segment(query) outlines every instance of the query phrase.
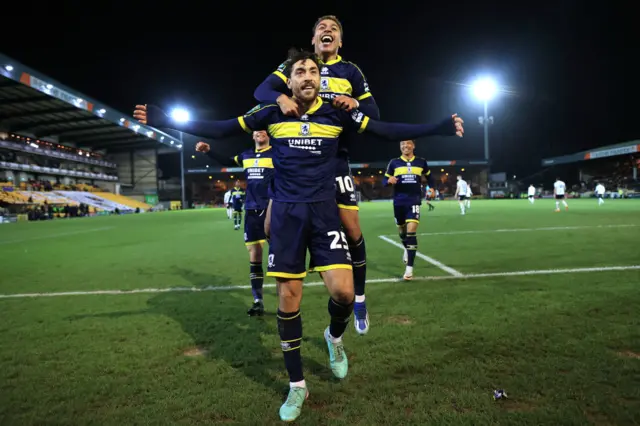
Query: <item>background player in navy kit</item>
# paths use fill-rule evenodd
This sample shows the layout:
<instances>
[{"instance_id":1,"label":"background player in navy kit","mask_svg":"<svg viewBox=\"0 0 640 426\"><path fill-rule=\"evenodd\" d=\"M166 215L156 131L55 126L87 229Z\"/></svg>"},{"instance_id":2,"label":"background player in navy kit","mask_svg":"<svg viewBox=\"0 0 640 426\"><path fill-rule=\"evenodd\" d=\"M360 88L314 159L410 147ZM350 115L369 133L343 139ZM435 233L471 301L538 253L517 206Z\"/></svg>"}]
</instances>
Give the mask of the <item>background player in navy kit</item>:
<instances>
[{"instance_id":1,"label":"background player in navy kit","mask_svg":"<svg viewBox=\"0 0 640 426\"><path fill-rule=\"evenodd\" d=\"M253 306L246 312L251 316L260 316L264 314L263 291L264 274L262 265L263 255L263 245L266 241L264 222L266 215L266 210L269 200L268 191L274 172L271 147L269 143L269 137L265 131L255 131L252 136L255 143L255 149L245 151L232 158L222 156L211 150L209 144L202 142L196 143L196 151L205 153L225 167L240 166L244 168L247 181L245 211L244 237L250 260L250 279L253 297Z\"/></svg>"},{"instance_id":2,"label":"background player in navy kit","mask_svg":"<svg viewBox=\"0 0 640 426\"><path fill-rule=\"evenodd\" d=\"M302 338L302 325L300 311L302 292L302 280L306 275L306 250L310 251L314 263L330 293L329 310L331 321L324 334L329 351L331 369L336 377L345 378L348 371L348 363L342 339L353 309L354 295L352 268L346 238L340 230L340 218L335 200L334 175L338 138L343 131L369 131L390 140L425 136L433 134L462 135L462 121L454 115L435 125L415 125L377 122L357 110L350 114L326 104L319 97L320 73L317 57L306 52L295 52L292 57L287 73L290 87L304 114L299 118L285 116L276 105L269 105L252 110L249 114L230 120L209 122L195 121L180 124L171 122L168 116L156 107L137 105L133 117L155 127L171 127L193 134L216 138L230 136L242 131L268 130L272 140L275 173L272 188L272 218L269 254L268 275L276 278L279 298L278 325L284 357L290 380L289 396L280 409L281 420L292 421L298 417L308 393L303 373L300 349Z\"/></svg>"},{"instance_id":3,"label":"background player in navy kit","mask_svg":"<svg viewBox=\"0 0 640 426\"><path fill-rule=\"evenodd\" d=\"M379 119L379 111L362 71L355 64L343 60L338 51L342 46L343 28L336 16L328 15L319 18L314 25L312 43L315 53L321 59L320 76L320 97L347 111L357 108L370 118ZM369 317L365 300L366 268L366 248L359 221L357 201L354 182L349 166L348 145L353 136L343 134L341 138L335 175L336 183L336 200L340 210L341 222L347 237L352 260L356 300L354 307L354 325L358 334L365 335L369 329ZM290 96L290 91L287 86L287 77L282 72L288 64L284 62L256 90L254 95L261 103L277 103L285 115L300 117L299 105Z\"/></svg>"},{"instance_id":4,"label":"background player in navy kit","mask_svg":"<svg viewBox=\"0 0 640 426\"><path fill-rule=\"evenodd\" d=\"M241 188L241 184L239 180L237 180L234 187L231 191L231 202L233 210L234 224L234 230L239 230L242 222L242 208L244 203L245 191Z\"/></svg>"},{"instance_id":5,"label":"background player in navy kit","mask_svg":"<svg viewBox=\"0 0 640 426\"><path fill-rule=\"evenodd\" d=\"M412 139L400 142L401 157L392 159L388 165L384 180L384 184L394 185L394 195L393 202L395 222L398 228L399 234L405 248L403 260L406 264L404 279L410 281L413 277L413 269L416 252L418 247L417 232L420 218L422 176L426 176L429 187L433 187L433 183L430 170L425 159L414 155L415 144Z\"/></svg>"}]
</instances>

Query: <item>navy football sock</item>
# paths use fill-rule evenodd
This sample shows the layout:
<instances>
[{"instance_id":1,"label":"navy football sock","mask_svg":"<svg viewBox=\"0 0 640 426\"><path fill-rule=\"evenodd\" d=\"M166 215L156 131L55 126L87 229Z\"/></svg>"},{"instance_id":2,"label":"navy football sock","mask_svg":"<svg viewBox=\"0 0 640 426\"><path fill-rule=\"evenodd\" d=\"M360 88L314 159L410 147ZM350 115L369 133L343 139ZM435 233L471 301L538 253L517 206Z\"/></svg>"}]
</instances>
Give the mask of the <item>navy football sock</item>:
<instances>
[{"instance_id":1,"label":"navy football sock","mask_svg":"<svg viewBox=\"0 0 640 426\"><path fill-rule=\"evenodd\" d=\"M349 250L351 255L353 267L353 273L355 292L356 296L362 296L365 294L366 276L366 251L364 237L361 235L358 241L354 242L349 239Z\"/></svg>"},{"instance_id":2,"label":"navy football sock","mask_svg":"<svg viewBox=\"0 0 640 426\"><path fill-rule=\"evenodd\" d=\"M261 262L250 262L250 279L254 300L263 300L263 286L264 276L262 264Z\"/></svg>"},{"instance_id":3,"label":"navy football sock","mask_svg":"<svg viewBox=\"0 0 640 426\"><path fill-rule=\"evenodd\" d=\"M406 248L407 242L406 244L407 235L406 231L400 231L399 234L399 236L401 240L404 247Z\"/></svg>"},{"instance_id":4,"label":"navy football sock","mask_svg":"<svg viewBox=\"0 0 640 426\"><path fill-rule=\"evenodd\" d=\"M341 337L345 331L354 308L354 301L352 301L347 305L341 304L330 298L328 304L328 310L331 317L330 328L330 333L332 337L337 338Z\"/></svg>"},{"instance_id":5,"label":"navy football sock","mask_svg":"<svg viewBox=\"0 0 640 426\"><path fill-rule=\"evenodd\" d=\"M289 375L290 382L299 382L304 380L301 352L300 352L302 337L302 326L301 315L299 310L295 312L287 313L278 310L277 317L278 328L281 341L281 346L284 357L285 365Z\"/></svg>"},{"instance_id":6,"label":"navy football sock","mask_svg":"<svg viewBox=\"0 0 640 426\"><path fill-rule=\"evenodd\" d=\"M407 233L406 242L405 246L406 246L408 254L407 266L413 267L417 249L418 246L416 232Z\"/></svg>"}]
</instances>

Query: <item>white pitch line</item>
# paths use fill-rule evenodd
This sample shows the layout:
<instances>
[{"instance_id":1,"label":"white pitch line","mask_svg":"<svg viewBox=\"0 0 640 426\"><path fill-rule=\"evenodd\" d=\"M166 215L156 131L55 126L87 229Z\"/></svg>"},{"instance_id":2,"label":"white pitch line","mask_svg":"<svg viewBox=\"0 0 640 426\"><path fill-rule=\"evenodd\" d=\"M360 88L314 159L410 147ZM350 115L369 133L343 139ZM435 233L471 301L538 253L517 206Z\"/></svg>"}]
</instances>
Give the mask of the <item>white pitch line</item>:
<instances>
[{"instance_id":1,"label":"white pitch line","mask_svg":"<svg viewBox=\"0 0 640 426\"><path fill-rule=\"evenodd\" d=\"M90 229L73 231L64 233L52 234L29 238L14 240L10 240L0 241L0 245L12 244L16 244L24 242L35 241L44 239L57 238L93 232L109 230L114 228L112 225L107 227L95 228Z\"/></svg>"},{"instance_id":2,"label":"white pitch line","mask_svg":"<svg viewBox=\"0 0 640 426\"><path fill-rule=\"evenodd\" d=\"M475 234L497 233L520 232L546 231L569 230L603 228L612 228L635 227L640 226L637 224L613 224L611 225L576 226L552 227L530 228L513 228L489 230L453 231L447 232L419 233L418 236L427 236L450 235ZM389 235L390 237L394 235Z\"/></svg>"},{"instance_id":3,"label":"white pitch line","mask_svg":"<svg viewBox=\"0 0 640 426\"><path fill-rule=\"evenodd\" d=\"M237 286L209 286L201 288L194 287L151 288L127 290L105 290L37 293L7 294L0 294L0 299L49 297L70 296L101 295L122 295L148 293L191 292L220 291L227 291L251 289L251 285L239 285ZM515 276L549 275L577 273L640 270L640 265L630 265L628 266L618 266L562 269L536 270L503 272L470 274L459 276L447 275L449 276L433 276L415 277L411 283L419 281L437 281L444 280L485 278ZM382 283L390 283L403 282L403 278L381 278L366 280L367 284ZM303 285L306 287L312 287L323 286L324 282L310 282ZM274 288L276 284L265 284L263 288Z\"/></svg>"},{"instance_id":4,"label":"white pitch line","mask_svg":"<svg viewBox=\"0 0 640 426\"><path fill-rule=\"evenodd\" d=\"M462 273L434 259L419 252L416 252L416 256L428 262L453 276L458 277L462 277L463 275ZM405 248L403 245L385 236L378 236L383 240L399 248L404 250Z\"/></svg>"}]
</instances>

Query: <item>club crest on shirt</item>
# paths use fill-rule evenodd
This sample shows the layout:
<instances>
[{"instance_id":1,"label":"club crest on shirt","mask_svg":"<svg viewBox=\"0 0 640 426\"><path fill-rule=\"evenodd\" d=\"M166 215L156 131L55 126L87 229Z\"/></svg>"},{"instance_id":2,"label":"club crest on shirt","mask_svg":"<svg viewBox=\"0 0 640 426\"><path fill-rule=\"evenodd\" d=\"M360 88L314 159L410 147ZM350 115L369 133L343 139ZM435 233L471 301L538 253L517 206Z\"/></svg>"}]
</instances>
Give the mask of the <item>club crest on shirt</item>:
<instances>
[{"instance_id":1,"label":"club crest on shirt","mask_svg":"<svg viewBox=\"0 0 640 426\"><path fill-rule=\"evenodd\" d=\"M364 116L365 115L361 112L357 110L354 110L351 115L352 119L353 120L357 123L359 123L363 120Z\"/></svg>"},{"instance_id":2,"label":"club crest on shirt","mask_svg":"<svg viewBox=\"0 0 640 426\"><path fill-rule=\"evenodd\" d=\"M310 134L310 124L308 123L301 123L300 131L299 135L304 136L309 136Z\"/></svg>"},{"instance_id":3,"label":"club crest on shirt","mask_svg":"<svg viewBox=\"0 0 640 426\"><path fill-rule=\"evenodd\" d=\"M255 158L257 159L254 159L253 167L259 167L259 158Z\"/></svg>"},{"instance_id":4,"label":"club crest on shirt","mask_svg":"<svg viewBox=\"0 0 640 426\"><path fill-rule=\"evenodd\" d=\"M259 104L257 105L248 111L245 115L249 115L258 110L263 106L260 104Z\"/></svg>"},{"instance_id":5,"label":"club crest on shirt","mask_svg":"<svg viewBox=\"0 0 640 426\"><path fill-rule=\"evenodd\" d=\"M329 79L327 78L321 78L321 90L328 90L329 88Z\"/></svg>"}]
</instances>

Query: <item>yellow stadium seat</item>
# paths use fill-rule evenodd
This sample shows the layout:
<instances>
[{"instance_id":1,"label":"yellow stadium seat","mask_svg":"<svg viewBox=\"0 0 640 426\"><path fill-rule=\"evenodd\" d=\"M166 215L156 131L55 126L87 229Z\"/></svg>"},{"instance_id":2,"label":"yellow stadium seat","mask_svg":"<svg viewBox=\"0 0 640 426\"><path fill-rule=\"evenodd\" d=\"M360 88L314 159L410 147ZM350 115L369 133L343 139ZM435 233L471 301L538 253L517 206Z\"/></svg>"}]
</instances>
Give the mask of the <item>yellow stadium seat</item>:
<instances>
[{"instance_id":1,"label":"yellow stadium seat","mask_svg":"<svg viewBox=\"0 0 640 426\"><path fill-rule=\"evenodd\" d=\"M120 195L112 194L114 193L100 192L96 192L95 195L99 196L108 200L130 207L133 209L138 208L146 210L150 210L152 207L151 205L141 202L131 198Z\"/></svg>"}]
</instances>

